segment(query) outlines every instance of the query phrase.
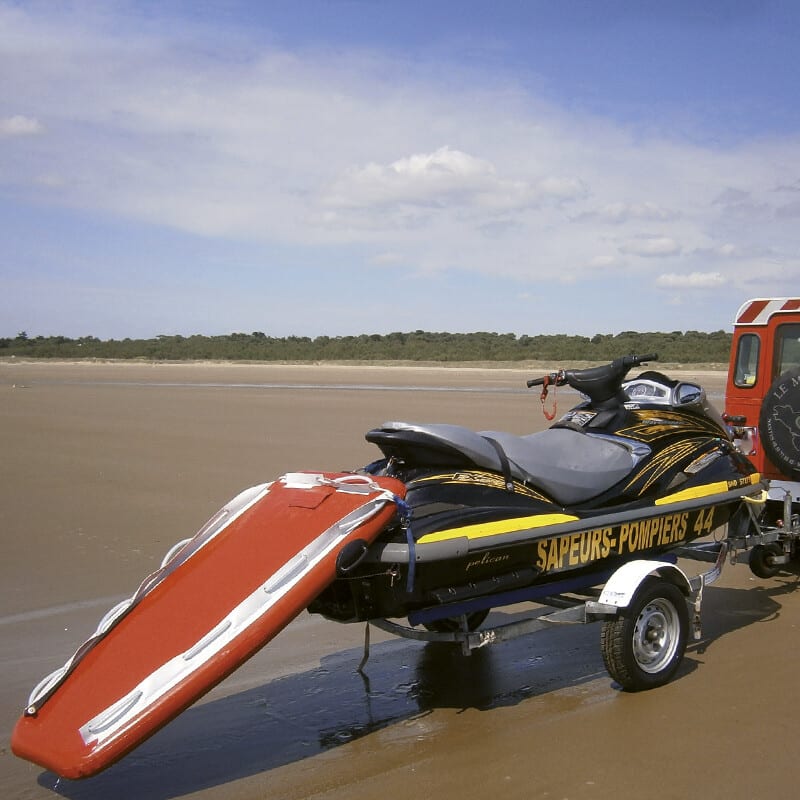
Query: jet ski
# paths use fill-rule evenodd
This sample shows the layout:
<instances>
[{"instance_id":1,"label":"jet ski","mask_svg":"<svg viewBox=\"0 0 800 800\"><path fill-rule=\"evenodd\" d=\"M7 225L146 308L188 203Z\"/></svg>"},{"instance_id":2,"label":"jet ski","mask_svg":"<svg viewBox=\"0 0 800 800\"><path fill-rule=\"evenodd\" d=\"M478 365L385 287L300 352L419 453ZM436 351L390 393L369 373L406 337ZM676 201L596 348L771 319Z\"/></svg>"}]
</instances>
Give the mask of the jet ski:
<instances>
[{"instance_id":1,"label":"jet ski","mask_svg":"<svg viewBox=\"0 0 800 800\"><path fill-rule=\"evenodd\" d=\"M406 617L435 631L448 631L465 618L470 631L480 625L493 607L554 594L568 587L597 586L628 560L660 557L710 534L730 521L747 517L742 498L759 494L764 487L759 472L734 446L729 430L698 384L675 380L650 369L627 381L629 370L658 358L652 355L629 355L595 368L561 370L527 382L529 387L540 386L543 411L549 392L568 385L585 398L544 431L523 435L494 431L477 432L452 424L390 421L368 432L365 438L381 450L383 457L365 468L370 475L396 478L406 486L403 513L370 545L354 540L340 556L337 578L310 604L309 611L345 622Z\"/></svg>"},{"instance_id":2,"label":"jet ski","mask_svg":"<svg viewBox=\"0 0 800 800\"><path fill-rule=\"evenodd\" d=\"M110 610L71 658L34 688L12 735L12 751L69 779L86 777L106 768L154 733L260 649L304 609L340 622L391 623L400 617L427 636L454 637L478 629L491 609L527 600L553 605L556 598L606 583L592 614L608 621L601 639L606 666L624 688L651 688L669 680L682 657L688 628L687 603L694 603L696 619L705 578L693 583L667 558L728 523L746 531L746 501L763 492L762 477L734 445L725 424L696 383L676 381L649 369L628 381L628 371L657 357L630 355L596 368L557 371L527 382L529 387L540 386L543 411L550 392L568 385L586 398L545 430L522 436L440 423L387 422L365 434L383 456L363 469L347 473L297 472L247 489L222 508L194 537L177 543L131 597ZM720 570L724 541L714 557Z\"/></svg>"}]
</instances>

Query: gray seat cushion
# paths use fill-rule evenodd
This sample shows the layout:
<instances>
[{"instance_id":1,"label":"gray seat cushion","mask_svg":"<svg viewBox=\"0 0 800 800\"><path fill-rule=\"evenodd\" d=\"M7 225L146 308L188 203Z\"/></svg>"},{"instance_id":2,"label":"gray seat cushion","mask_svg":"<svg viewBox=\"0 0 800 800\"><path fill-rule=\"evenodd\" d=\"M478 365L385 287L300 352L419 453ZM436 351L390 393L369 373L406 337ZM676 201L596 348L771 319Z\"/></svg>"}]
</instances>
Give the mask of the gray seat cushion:
<instances>
[{"instance_id":1,"label":"gray seat cushion","mask_svg":"<svg viewBox=\"0 0 800 800\"><path fill-rule=\"evenodd\" d=\"M388 422L367 435L368 440L385 447L384 452L390 452L391 447L406 442L405 457L412 452L417 463L426 464L426 453L437 453L432 463L441 464L447 453L476 467L502 473L501 460L496 450L488 440L492 439L500 445L508 460L511 474L516 479L540 489L561 506L575 506L603 493L630 473L637 459L625 443L567 428L553 428L525 436L502 432L486 431L478 433L457 425L435 423L431 424Z\"/></svg>"},{"instance_id":2,"label":"gray seat cushion","mask_svg":"<svg viewBox=\"0 0 800 800\"><path fill-rule=\"evenodd\" d=\"M483 436L494 439L501 445L512 466L512 472L527 476L528 482L542 489L557 502L567 506L577 505L604 492L623 479L630 473L635 463L634 456L625 444L566 428L552 428L534 434L519 436L503 432L483 432Z\"/></svg>"}]
</instances>

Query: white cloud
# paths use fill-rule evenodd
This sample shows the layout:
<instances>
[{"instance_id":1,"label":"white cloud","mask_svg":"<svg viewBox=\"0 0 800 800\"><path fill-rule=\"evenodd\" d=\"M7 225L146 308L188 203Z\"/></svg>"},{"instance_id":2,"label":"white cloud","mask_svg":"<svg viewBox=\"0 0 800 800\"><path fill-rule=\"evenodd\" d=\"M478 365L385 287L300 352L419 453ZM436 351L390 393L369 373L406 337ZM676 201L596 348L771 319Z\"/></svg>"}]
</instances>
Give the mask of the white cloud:
<instances>
[{"instance_id":1,"label":"white cloud","mask_svg":"<svg viewBox=\"0 0 800 800\"><path fill-rule=\"evenodd\" d=\"M672 238L665 236L642 236L626 241L620 245L619 251L627 255L635 255L647 258L654 257L665 257L677 255L681 249L680 245Z\"/></svg>"},{"instance_id":2,"label":"white cloud","mask_svg":"<svg viewBox=\"0 0 800 800\"><path fill-rule=\"evenodd\" d=\"M589 264L590 267L598 269L614 266L617 260L614 256L608 255L599 255L590 259Z\"/></svg>"},{"instance_id":3,"label":"white cloud","mask_svg":"<svg viewBox=\"0 0 800 800\"><path fill-rule=\"evenodd\" d=\"M41 119L58 135L18 139L12 151L0 147L0 187L8 194L19 191L27 201L62 205L214 237L228 237L285 246L343 249L367 265L403 264L424 271L457 268L529 282L578 280L601 269L608 278L635 273L691 288L703 284L708 258L725 259L724 277L728 284L746 286L768 258L782 280L800 280L798 211L782 188L800 186L800 140L762 141L722 150L654 137L632 137L623 125L556 107L531 94L507 75L497 85L461 70L397 62L371 53L289 52L249 41L233 42L218 31L172 36L102 16L102 3L91 13L70 6L70 13L10 11L0 4L0 23L15 46L2 54L2 73L18 76L13 87L0 85L0 102L8 106L25 96L27 115L5 118L0 131L41 132Z\"/></svg>"},{"instance_id":4,"label":"white cloud","mask_svg":"<svg viewBox=\"0 0 800 800\"><path fill-rule=\"evenodd\" d=\"M688 274L667 273L659 276L656 280L656 285L661 288L674 289L706 289L719 287L727 282L721 273L717 272L704 273L698 272L693 272Z\"/></svg>"},{"instance_id":5,"label":"white cloud","mask_svg":"<svg viewBox=\"0 0 800 800\"><path fill-rule=\"evenodd\" d=\"M564 200L574 200L582 197L587 194L587 188L583 181L574 177L550 176L539 181L537 187L543 197Z\"/></svg>"},{"instance_id":6,"label":"white cloud","mask_svg":"<svg viewBox=\"0 0 800 800\"><path fill-rule=\"evenodd\" d=\"M529 202L532 192L524 183L498 179L494 165L488 161L444 145L431 153L418 153L398 159L386 165L372 162L363 167L352 167L323 194L322 204L336 208L357 208L408 204L418 206L469 205L486 203L518 207Z\"/></svg>"},{"instance_id":7,"label":"white cloud","mask_svg":"<svg viewBox=\"0 0 800 800\"><path fill-rule=\"evenodd\" d=\"M19 137L35 135L42 133L44 129L43 125L36 119L22 115L15 115L13 116L0 119L0 138L7 137Z\"/></svg>"},{"instance_id":8,"label":"white cloud","mask_svg":"<svg viewBox=\"0 0 800 800\"><path fill-rule=\"evenodd\" d=\"M610 203L599 209L595 214L596 218L604 222L622 224L633 220L662 222L676 219L679 215L675 212L660 206L656 203L649 201L643 201L638 203L618 202Z\"/></svg>"},{"instance_id":9,"label":"white cloud","mask_svg":"<svg viewBox=\"0 0 800 800\"><path fill-rule=\"evenodd\" d=\"M329 210L361 209L374 214L377 210L401 207L417 207L430 214L434 209L471 210L485 215L485 224L493 224L492 215L512 213L547 203L559 203L577 199L587 192L580 179L547 175L539 179L499 175L495 164L488 160L444 145L431 152L414 153L385 164L371 162L362 167L352 166L338 179L322 191L319 203ZM336 215L328 219L340 220Z\"/></svg>"},{"instance_id":10,"label":"white cloud","mask_svg":"<svg viewBox=\"0 0 800 800\"><path fill-rule=\"evenodd\" d=\"M377 254L371 258L370 263L375 265L386 266L395 266L402 265L404 261L404 257L401 253L386 251Z\"/></svg>"}]
</instances>

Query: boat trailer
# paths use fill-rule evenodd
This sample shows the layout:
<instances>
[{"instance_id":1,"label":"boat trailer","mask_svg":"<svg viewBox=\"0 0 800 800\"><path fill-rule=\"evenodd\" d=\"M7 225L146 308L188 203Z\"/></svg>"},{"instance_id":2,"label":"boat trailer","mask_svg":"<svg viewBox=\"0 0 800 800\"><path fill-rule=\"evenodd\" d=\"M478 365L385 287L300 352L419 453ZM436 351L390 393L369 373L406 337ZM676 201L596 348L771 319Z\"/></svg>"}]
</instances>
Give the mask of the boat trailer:
<instances>
[{"instance_id":1,"label":"boat trailer","mask_svg":"<svg viewBox=\"0 0 800 800\"><path fill-rule=\"evenodd\" d=\"M504 642L561 624L603 623L600 646L608 673L626 691L654 688L670 681L680 664L690 629L694 640L701 639L701 609L705 587L714 583L722 573L726 560L733 564L747 563L756 576L770 578L800 554L800 514L793 513L792 494L786 491L783 520L771 527L762 527L753 509L760 501L747 498L748 526L746 533L731 532L726 524L724 538L694 542L676 547L654 559L637 559L612 569L466 601L422 609L408 615L408 625L385 619L372 619L366 624L363 656L357 670L362 673L370 655L370 626L399 637L420 641L460 645L464 656L481 647ZM521 619L493 627L475 630L474 615L480 615L481 622L488 611L525 602L534 603L532 610ZM689 577L677 563L679 559L712 564L707 570ZM448 620L451 630L434 629L441 620Z\"/></svg>"}]
</instances>

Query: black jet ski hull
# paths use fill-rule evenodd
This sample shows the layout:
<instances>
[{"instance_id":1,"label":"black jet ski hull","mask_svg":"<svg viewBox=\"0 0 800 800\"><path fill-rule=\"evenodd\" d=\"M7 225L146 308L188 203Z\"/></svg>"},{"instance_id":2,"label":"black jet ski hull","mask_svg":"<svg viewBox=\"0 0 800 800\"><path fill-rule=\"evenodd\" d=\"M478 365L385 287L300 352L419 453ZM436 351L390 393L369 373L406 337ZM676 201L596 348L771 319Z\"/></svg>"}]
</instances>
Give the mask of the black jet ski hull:
<instances>
[{"instance_id":1,"label":"black jet ski hull","mask_svg":"<svg viewBox=\"0 0 800 800\"><path fill-rule=\"evenodd\" d=\"M527 589L555 585L567 578L593 586L628 560L665 555L724 526L742 506L742 498L762 491L761 475L754 473L676 492L645 508L625 509L582 517L566 512L547 510L515 516L504 514L495 520L454 526L413 540L413 522L411 530L395 529L378 538L355 571L337 580L312 603L309 610L340 621L406 617L425 609L440 609L441 615L458 613L465 602L471 608L500 606L499 597L516 592L522 600Z\"/></svg>"}]
</instances>

